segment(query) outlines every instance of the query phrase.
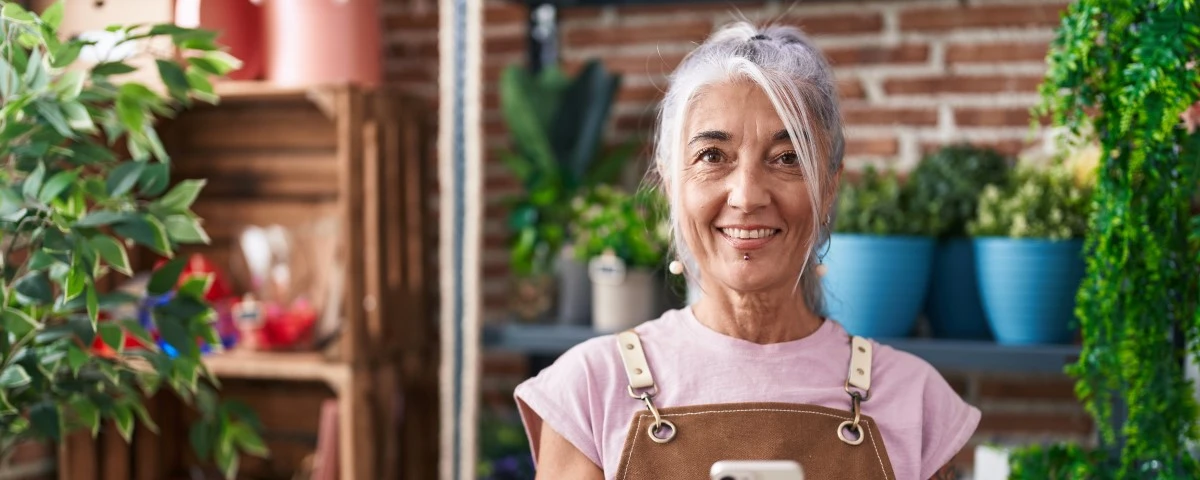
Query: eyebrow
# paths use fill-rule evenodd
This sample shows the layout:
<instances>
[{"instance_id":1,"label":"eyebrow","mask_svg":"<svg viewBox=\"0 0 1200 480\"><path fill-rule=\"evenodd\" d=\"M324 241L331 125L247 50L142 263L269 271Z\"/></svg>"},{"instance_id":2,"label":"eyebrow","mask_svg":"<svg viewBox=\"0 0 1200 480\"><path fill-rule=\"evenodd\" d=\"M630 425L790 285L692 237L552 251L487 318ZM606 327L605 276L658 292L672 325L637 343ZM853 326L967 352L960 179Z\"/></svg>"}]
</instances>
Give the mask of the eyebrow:
<instances>
[{"instance_id":1,"label":"eyebrow","mask_svg":"<svg viewBox=\"0 0 1200 480\"><path fill-rule=\"evenodd\" d=\"M710 140L723 142L728 141L732 138L731 134L727 132L718 130L706 130L698 133L688 141L688 146L700 140ZM789 139L790 135L786 129L783 129L776 132L772 137L772 141L780 141Z\"/></svg>"}]
</instances>

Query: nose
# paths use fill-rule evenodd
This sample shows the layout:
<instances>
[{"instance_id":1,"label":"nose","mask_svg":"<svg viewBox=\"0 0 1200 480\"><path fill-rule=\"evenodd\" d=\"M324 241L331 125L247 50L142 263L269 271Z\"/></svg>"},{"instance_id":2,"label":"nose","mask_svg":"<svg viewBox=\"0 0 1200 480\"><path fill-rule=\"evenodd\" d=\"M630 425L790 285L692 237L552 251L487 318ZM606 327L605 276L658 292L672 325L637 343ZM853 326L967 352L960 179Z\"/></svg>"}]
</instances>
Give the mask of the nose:
<instances>
[{"instance_id":1,"label":"nose","mask_svg":"<svg viewBox=\"0 0 1200 480\"><path fill-rule=\"evenodd\" d=\"M752 212L769 204L770 197L756 162L742 162L728 178L728 191L727 204L746 213Z\"/></svg>"}]
</instances>

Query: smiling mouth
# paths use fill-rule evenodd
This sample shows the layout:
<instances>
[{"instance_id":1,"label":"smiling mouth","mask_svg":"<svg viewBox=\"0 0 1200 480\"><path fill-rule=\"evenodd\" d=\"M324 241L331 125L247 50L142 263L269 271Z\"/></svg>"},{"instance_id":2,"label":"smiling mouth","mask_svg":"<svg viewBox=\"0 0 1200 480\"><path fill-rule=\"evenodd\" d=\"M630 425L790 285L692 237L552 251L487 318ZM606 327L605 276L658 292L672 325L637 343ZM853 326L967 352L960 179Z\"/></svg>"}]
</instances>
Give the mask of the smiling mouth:
<instances>
[{"instance_id":1,"label":"smiling mouth","mask_svg":"<svg viewBox=\"0 0 1200 480\"><path fill-rule=\"evenodd\" d=\"M723 235L734 240L758 240L771 238L780 232L780 229L765 228L751 229L729 228L717 228Z\"/></svg>"}]
</instances>

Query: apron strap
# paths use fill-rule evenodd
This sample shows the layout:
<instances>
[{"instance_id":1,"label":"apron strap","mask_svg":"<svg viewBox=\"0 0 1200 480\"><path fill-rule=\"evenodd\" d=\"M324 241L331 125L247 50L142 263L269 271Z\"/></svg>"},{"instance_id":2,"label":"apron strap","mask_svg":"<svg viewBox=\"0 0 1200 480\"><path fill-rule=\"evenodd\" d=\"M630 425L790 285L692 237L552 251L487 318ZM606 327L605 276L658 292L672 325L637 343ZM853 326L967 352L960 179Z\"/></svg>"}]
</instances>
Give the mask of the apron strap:
<instances>
[{"instance_id":1,"label":"apron strap","mask_svg":"<svg viewBox=\"0 0 1200 480\"><path fill-rule=\"evenodd\" d=\"M872 348L872 344L865 338L858 336L853 336L851 340L851 356L848 375L847 376L847 385L861 390L864 396L869 396L869 392L871 384Z\"/></svg>"},{"instance_id":2,"label":"apron strap","mask_svg":"<svg viewBox=\"0 0 1200 480\"><path fill-rule=\"evenodd\" d=\"M636 398L640 397L634 394L634 390L649 389L657 390L656 385L651 373L639 336L633 330L628 330L617 335L619 352L626 371L629 383L630 394Z\"/></svg>"}]
</instances>

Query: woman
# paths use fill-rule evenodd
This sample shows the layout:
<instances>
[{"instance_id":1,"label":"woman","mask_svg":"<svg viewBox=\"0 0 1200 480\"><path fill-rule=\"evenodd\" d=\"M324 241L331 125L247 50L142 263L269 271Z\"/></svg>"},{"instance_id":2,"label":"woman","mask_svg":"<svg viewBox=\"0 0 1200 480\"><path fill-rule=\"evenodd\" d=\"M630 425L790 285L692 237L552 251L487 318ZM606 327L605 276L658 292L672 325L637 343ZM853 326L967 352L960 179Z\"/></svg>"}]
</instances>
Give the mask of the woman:
<instances>
[{"instance_id":1,"label":"woman","mask_svg":"<svg viewBox=\"0 0 1200 480\"><path fill-rule=\"evenodd\" d=\"M964 446L979 422L979 411L963 402L934 369L915 356L849 335L835 320L825 318L819 274L820 248L828 238L844 144L835 83L826 60L796 28L780 26L759 29L741 22L719 31L690 54L673 73L659 113L654 166L670 204L672 236L678 258L671 271L684 270L705 292L691 307L673 311L621 335L596 338L573 348L540 374L519 386L515 393L533 448L540 479L704 479L715 460L790 459L801 463L810 478L921 479L947 476L947 463Z\"/></svg>"}]
</instances>

